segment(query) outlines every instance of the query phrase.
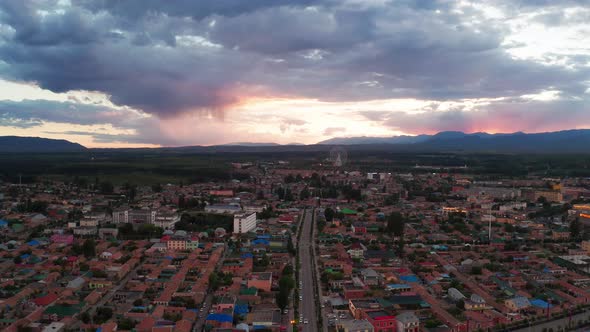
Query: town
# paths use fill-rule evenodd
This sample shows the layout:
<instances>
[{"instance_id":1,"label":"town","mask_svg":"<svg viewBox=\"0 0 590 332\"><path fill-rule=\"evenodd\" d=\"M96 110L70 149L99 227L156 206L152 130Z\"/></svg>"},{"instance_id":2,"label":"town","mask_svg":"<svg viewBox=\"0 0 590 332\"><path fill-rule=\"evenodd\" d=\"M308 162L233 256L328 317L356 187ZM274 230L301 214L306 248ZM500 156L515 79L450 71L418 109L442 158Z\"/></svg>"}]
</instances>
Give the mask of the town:
<instances>
[{"instance_id":1,"label":"town","mask_svg":"<svg viewBox=\"0 0 590 332\"><path fill-rule=\"evenodd\" d=\"M573 331L590 325L590 230L590 178L533 175L486 178L461 165L458 169L421 165L404 172L362 171L344 168L340 154L327 165L299 166L287 161L233 162L230 166L240 178L189 183L115 184L103 179L38 180L0 183L0 328L5 331L154 331L341 331L345 332L492 331Z\"/></svg>"}]
</instances>

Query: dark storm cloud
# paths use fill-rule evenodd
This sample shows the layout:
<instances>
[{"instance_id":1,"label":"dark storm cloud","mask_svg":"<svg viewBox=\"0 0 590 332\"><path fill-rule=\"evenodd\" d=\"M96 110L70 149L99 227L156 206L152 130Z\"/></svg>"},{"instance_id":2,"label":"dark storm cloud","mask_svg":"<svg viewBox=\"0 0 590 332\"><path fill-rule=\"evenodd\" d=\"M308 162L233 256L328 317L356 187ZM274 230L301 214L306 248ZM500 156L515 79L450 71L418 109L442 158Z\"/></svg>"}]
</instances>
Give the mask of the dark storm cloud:
<instances>
[{"instance_id":1,"label":"dark storm cloud","mask_svg":"<svg viewBox=\"0 0 590 332\"><path fill-rule=\"evenodd\" d=\"M59 6L56 1L5 0L0 2L0 66L0 78L34 82L51 91L87 90L104 92L115 104L126 105L162 117L175 116L181 112L224 109L256 91L269 95L315 98L331 101L344 101L410 97L437 100L490 97L512 97L550 89L586 99L587 80L590 74L584 55L566 59L573 69L514 59L502 45L509 29L500 22L485 19L472 7L462 8L463 14L453 10L456 3L451 1L401 1L382 3L369 1L257 0L191 0L175 1L133 0L73 1L73 6ZM516 10L535 10L535 1L499 1L490 3ZM92 117L88 111L88 123L101 120ZM24 111L23 119L34 119ZM546 17L551 22L560 17Z\"/></svg>"},{"instance_id":2,"label":"dark storm cloud","mask_svg":"<svg viewBox=\"0 0 590 332\"><path fill-rule=\"evenodd\" d=\"M169 16L182 17L191 17L198 20L214 15L227 16L236 16L241 14L253 12L264 8L286 6L303 6L321 3L321 1L315 0L206 0L179 0L171 1L149 0L128 0L124 1L114 0L104 0L100 1L92 0L79 0L74 2L94 11L104 10L119 15L135 19L139 17L156 13L162 13Z\"/></svg>"}]
</instances>

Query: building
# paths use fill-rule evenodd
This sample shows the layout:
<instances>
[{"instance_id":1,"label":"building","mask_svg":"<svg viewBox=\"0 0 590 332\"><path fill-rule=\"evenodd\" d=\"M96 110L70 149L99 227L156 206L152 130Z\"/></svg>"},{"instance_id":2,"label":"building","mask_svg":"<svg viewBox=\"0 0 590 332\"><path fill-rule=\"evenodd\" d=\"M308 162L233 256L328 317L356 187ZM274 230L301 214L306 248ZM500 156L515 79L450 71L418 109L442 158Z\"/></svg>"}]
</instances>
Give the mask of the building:
<instances>
[{"instance_id":1,"label":"building","mask_svg":"<svg viewBox=\"0 0 590 332\"><path fill-rule=\"evenodd\" d=\"M252 213L250 214L238 214L234 216L233 230L234 233L241 234L246 233L256 228L256 213Z\"/></svg>"},{"instance_id":2,"label":"building","mask_svg":"<svg viewBox=\"0 0 590 332\"><path fill-rule=\"evenodd\" d=\"M260 273L253 273L247 281L247 287L249 288L253 287L266 292L270 292L272 287L272 272L264 272Z\"/></svg>"},{"instance_id":3,"label":"building","mask_svg":"<svg viewBox=\"0 0 590 332\"><path fill-rule=\"evenodd\" d=\"M231 214L235 214L241 212L242 210L241 206L237 204L213 204L205 207L205 212L214 213Z\"/></svg>"},{"instance_id":4,"label":"building","mask_svg":"<svg viewBox=\"0 0 590 332\"><path fill-rule=\"evenodd\" d=\"M526 309L531 306L530 301L525 297L520 296L514 298L505 300L504 304L507 307L512 311L514 312L518 312L522 310Z\"/></svg>"},{"instance_id":5,"label":"building","mask_svg":"<svg viewBox=\"0 0 590 332\"><path fill-rule=\"evenodd\" d=\"M134 225L151 224L166 230L173 229L175 224L180 221L180 217L177 213L169 211L161 211L149 209L130 209L124 208L113 211L112 216L113 224L130 223Z\"/></svg>"},{"instance_id":6,"label":"building","mask_svg":"<svg viewBox=\"0 0 590 332\"><path fill-rule=\"evenodd\" d=\"M396 332L397 328L397 324L396 317L382 310L376 311L369 311L364 314L365 318L370 322L373 327L375 332Z\"/></svg>"},{"instance_id":7,"label":"building","mask_svg":"<svg viewBox=\"0 0 590 332\"><path fill-rule=\"evenodd\" d=\"M337 329L338 331L349 332L373 332L375 331L372 325L366 320L358 320L354 319L356 320L343 320L339 321L337 325Z\"/></svg>"},{"instance_id":8,"label":"building","mask_svg":"<svg viewBox=\"0 0 590 332\"><path fill-rule=\"evenodd\" d=\"M173 229L175 224L180 221L180 217L177 213L169 212L164 212L162 213L157 213L153 222L154 225L161 228L165 230L168 230Z\"/></svg>"},{"instance_id":9,"label":"building","mask_svg":"<svg viewBox=\"0 0 590 332\"><path fill-rule=\"evenodd\" d=\"M403 312L396 316L397 324L397 332L417 332L420 330L420 326L418 317L412 312L408 311L409 312Z\"/></svg>"},{"instance_id":10,"label":"building","mask_svg":"<svg viewBox=\"0 0 590 332\"><path fill-rule=\"evenodd\" d=\"M118 224L122 223L143 224L154 223L156 217L157 211L149 209L138 209L134 210L122 208L117 210L113 211L112 217L113 223Z\"/></svg>"}]
</instances>

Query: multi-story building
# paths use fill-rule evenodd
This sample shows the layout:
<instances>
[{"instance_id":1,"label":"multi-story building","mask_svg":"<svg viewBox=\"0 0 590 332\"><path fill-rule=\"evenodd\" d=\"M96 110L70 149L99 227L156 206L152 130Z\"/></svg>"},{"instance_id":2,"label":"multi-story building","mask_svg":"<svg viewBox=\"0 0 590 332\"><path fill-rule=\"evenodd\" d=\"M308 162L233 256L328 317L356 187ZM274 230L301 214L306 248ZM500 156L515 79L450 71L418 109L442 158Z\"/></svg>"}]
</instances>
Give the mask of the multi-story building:
<instances>
[{"instance_id":1,"label":"multi-story building","mask_svg":"<svg viewBox=\"0 0 590 332\"><path fill-rule=\"evenodd\" d=\"M241 234L246 233L256 228L256 213L252 213L250 214L239 214L234 216L233 231L235 233Z\"/></svg>"},{"instance_id":2,"label":"multi-story building","mask_svg":"<svg viewBox=\"0 0 590 332\"><path fill-rule=\"evenodd\" d=\"M397 324L396 317L386 312L381 310L375 311L369 311L365 312L364 317L366 319L373 325L375 332L396 332L397 328Z\"/></svg>"},{"instance_id":3,"label":"multi-story building","mask_svg":"<svg viewBox=\"0 0 590 332\"><path fill-rule=\"evenodd\" d=\"M161 213L157 213L153 222L155 226L163 228L164 230L168 230L173 229L175 224L180 221L180 217L177 213L169 212L163 212Z\"/></svg>"},{"instance_id":4,"label":"multi-story building","mask_svg":"<svg viewBox=\"0 0 590 332\"><path fill-rule=\"evenodd\" d=\"M151 224L167 230L172 229L177 222L181 220L177 213L170 211L161 211L149 209L134 209L122 208L117 210L113 211L112 220L114 224L129 223L134 225Z\"/></svg>"},{"instance_id":5,"label":"multi-story building","mask_svg":"<svg viewBox=\"0 0 590 332\"><path fill-rule=\"evenodd\" d=\"M205 207L205 212L213 213L234 214L241 212L242 210L241 206L237 204L212 204L214 205L209 205Z\"/></svg>"}]
</instances>

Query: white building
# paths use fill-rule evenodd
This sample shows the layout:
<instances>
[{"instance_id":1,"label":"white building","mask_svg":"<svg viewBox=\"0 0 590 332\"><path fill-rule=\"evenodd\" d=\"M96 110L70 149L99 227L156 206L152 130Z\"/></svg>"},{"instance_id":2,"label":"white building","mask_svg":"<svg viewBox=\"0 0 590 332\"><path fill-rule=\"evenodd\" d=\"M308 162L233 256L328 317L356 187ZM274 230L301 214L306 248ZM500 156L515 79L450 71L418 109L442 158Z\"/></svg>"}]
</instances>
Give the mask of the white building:
<instances>
[{"instance_id":1,"label":"white building","mask_svg":"<svg viewBox=\"0 0 590 332\"><path fill-rule=\"evenodd\" d=\"M168 212L170 213L159 213L157 214L153 223L155 226L163 228L165 230L173 229L174 225L178 222L180 221L180 216L176 213Z\"/></svg>"},{"instance_id":2,"label":"white building","mask_svg":"<svg viewBox=\"0 0 590 332\"><path fill-rule=\"evenodd\" d=\"M205 208L205 212L214 213L230 214L234 214L238 213L242 211L241 205L233 203L235 204L217 204L207 205Z\"/></svg>"},{"instance_id":3,"label":"white building","mask_svg":"<svg viewBox=\"0 0 590 332\"><path fill-rule=\"evenodd\" d=\"M169 229L173 229L174 225L180 220L180 216L175 211L145 209L133 209L124 208L113 211L112 220L114 224L131 223L136 225L147 224L151 224L162 228L166 230Z\"/></svg>"},{"instance_id":4,"label":"white building","mask_svg":"<svg viewBox=\"0 0 590 332\"><path fill-rule=\"evenodd\" d=\"M234 219L233 232L241 234L246 233L256 228L256 213L252 213L250 214L238 214L234 215Z\"/></svg>"}]
</instances>

